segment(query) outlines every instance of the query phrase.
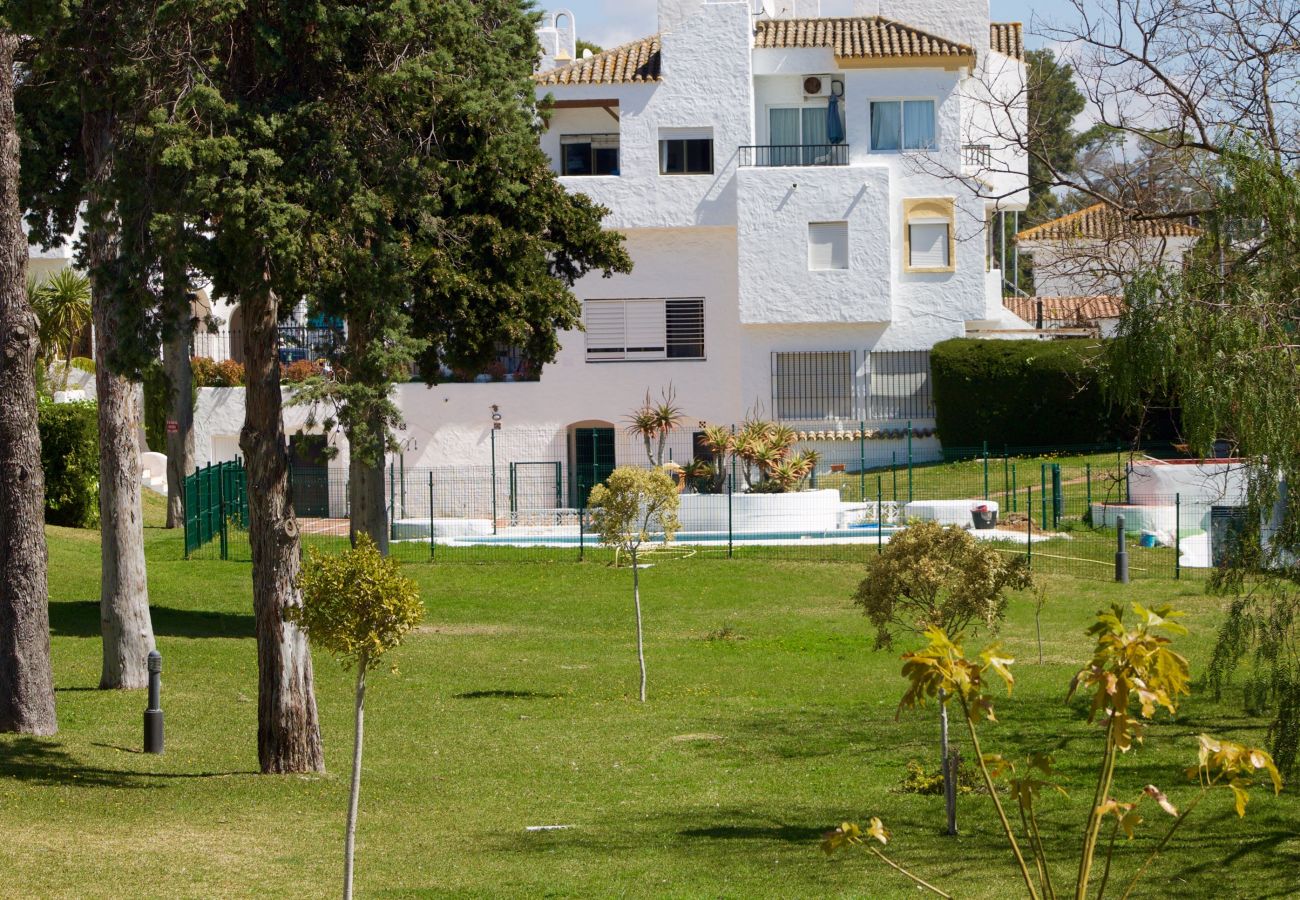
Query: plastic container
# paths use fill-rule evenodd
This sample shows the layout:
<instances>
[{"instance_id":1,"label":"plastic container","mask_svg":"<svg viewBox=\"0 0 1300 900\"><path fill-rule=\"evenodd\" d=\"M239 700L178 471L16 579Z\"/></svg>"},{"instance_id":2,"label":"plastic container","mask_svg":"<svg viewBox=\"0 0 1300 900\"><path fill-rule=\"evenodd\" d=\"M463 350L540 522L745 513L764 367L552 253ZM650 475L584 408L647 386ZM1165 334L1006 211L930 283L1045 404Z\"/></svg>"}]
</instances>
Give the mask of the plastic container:
<instances>
[{"instance_id":1,"label":"plastic container","mask_svg":"<svg viewBox=\"0 0 1300 900\"><path fill-rule=\"evenodd\" d=\"M1152 531L1143 530L1140 535L1139 540L1139 547L1148 549L1157 547L1159 542L1156 533Z\"/></svg>"},{"instance_id":2,"label":"plastic container","mask_svg":"<svg viewBox=\"0 0 1300 900\"><path fill-rule=\"evenodd\" d=\"M996 527L998 511L994 509L972 509L971 514L974 528L978 530L989 530Z\"/></svg>"}]
</instances>

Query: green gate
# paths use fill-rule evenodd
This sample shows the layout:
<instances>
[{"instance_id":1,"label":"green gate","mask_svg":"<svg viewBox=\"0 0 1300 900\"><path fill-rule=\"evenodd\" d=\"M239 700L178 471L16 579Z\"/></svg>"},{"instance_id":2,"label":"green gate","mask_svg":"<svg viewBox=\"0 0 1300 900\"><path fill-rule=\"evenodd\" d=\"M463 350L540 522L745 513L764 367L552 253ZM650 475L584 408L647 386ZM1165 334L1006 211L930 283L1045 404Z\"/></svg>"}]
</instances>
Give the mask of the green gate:
<instances>
[{"instance_id":1,"label":"green gate","mask_svg":"<svg viewBox=\"0 0 1300 900\"><path fill-rule=\"evenodd\" d=\"M186 477L183 486L184 510L184 548L186 557L217 538L220 542L221 559L228 559L229 531L233 527L246 530L248 526L247 476L241 459L196 468L195 473Z\"/></svg>"},{"instance_id":2,"label":"green gate","mask_svg":"<svg viewBox=\"0 0 1300 900\"><path fill-rule=\"evenodd\" d=\"M574 432L574 470L571 474L574 508L585 509L589 495L593 487L603 482L615 469L615 433L613 428L576 428Z\"/></svg>"}]
</instances>

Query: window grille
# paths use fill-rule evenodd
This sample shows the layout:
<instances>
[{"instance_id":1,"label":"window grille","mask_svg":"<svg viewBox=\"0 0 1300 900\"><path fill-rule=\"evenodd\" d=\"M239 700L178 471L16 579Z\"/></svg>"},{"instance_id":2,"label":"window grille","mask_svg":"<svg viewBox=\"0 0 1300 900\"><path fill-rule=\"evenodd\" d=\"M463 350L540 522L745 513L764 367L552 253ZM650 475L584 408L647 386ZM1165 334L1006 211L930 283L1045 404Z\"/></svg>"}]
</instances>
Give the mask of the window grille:
<instances>
[{"instance_id":1,"label":"window grille","mask_svg":"<svg viewBox=\"0 0 1300 900\"><path fill-rule=\"evenodd\" d=\"M931 387L929 351L878 351L869 353L868 362L869 373L868 418L875 420L899 420L933 418L934 410Z\"/></svg>"},{"instance_id":2,"label":"window grille","mask_svg":"<svg viewBox=\"0 0 1300 900\"><path fill-rule=\"evenodd\" d=\"M773 411L777 420L797 420L854 419L857 415L857 392L856 387L857 353L850 351L812 351L808 352L773 352L771 359L771 372Z\"/></svg>"},{"instance_id":3,"label":"window grille","mask_svg":"<svg viewBox=\"0 0 1300 900\"><path fill-rule=\"evenodd\" d=\"M586 357L589 362L610 361L674 359L704 359L704 298L639 299L589 300L584 303L584 324L586 331Z\"/></svg>"}]
</instances>

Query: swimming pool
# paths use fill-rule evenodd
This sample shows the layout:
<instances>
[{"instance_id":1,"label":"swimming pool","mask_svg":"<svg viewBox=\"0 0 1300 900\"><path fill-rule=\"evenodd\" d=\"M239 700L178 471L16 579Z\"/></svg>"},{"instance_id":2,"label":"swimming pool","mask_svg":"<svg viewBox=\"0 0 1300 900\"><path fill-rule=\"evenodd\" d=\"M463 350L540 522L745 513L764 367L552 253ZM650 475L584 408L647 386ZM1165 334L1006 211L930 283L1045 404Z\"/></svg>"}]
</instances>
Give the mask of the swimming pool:
<instances>
[{"instance_id":1,"label":"swimming pool","mask_svg":"<svg viewBox=\"0 0 1300 900\"><path fill-rule=\"evenodd\" d=\"M778 530L754 532L699 531L677 532L673 543L684 545L748 545L846 544L887 542L890 535L901 529L887 524L883 529L873 523L832 530ZM579 534L573 529L543 533L536 529L530 529L526 532L506 533L507 529L496 535L461 536L438 541L447 546L536 546L561 547L598 544L600 538L593 533Z\"/></svg>"}]
</instances>

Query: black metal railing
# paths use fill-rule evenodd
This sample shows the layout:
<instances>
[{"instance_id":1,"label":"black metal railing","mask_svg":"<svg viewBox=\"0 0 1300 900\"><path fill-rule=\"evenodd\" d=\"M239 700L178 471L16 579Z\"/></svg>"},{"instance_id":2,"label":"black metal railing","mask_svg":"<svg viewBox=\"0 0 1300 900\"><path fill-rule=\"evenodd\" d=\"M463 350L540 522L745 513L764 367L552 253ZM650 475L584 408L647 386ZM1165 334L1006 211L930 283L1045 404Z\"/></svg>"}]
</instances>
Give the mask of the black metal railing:
<instances>
[{"instance_id":1,"label":"black metal railing","mask_svg":"<svg viewBox=\"0 0 1300 900\"><path fill-rule=\"evenodd\" d=\"M816 145L748 145L739 147L739 165L743 167L800 167L823 166L845 166L849 164L850 149L848 144L826 144Z\"/></svg>"}]
</instances>

